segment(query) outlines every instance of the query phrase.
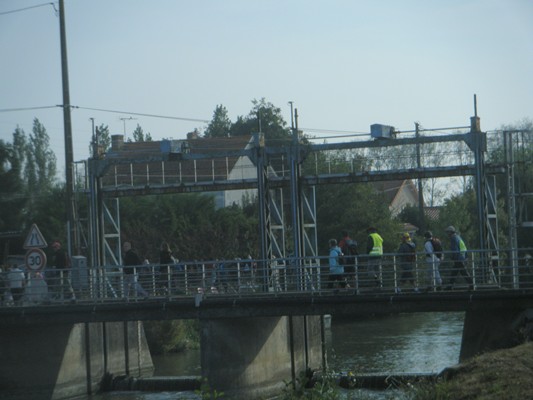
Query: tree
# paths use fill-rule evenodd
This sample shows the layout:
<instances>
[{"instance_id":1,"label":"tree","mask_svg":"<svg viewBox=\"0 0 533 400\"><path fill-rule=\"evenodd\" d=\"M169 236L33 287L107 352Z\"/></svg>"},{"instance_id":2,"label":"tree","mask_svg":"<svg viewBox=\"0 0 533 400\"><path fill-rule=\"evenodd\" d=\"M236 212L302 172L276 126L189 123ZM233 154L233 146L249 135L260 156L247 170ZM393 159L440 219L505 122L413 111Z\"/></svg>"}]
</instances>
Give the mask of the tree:
<instances>
[{"instance_id":1,"label":"tree","mask_svg":"<svg viewBox=\"0 0 533 400\"><path fill-rule=\"evenodd\" d=\"M100 148L104 153L108 151L110 149L111 145L111 137L108 125L101 124L101 125L96 127L95 130L96 139L97 143ZM93 150L94 149L90 148L90 154L93 154Z\"/></svg>"},{"instance_id":2,"label":"tree","mask_svg":"<svg viewBox=\"0 0 533 400\"><path fill-rule=\"evenodd\" d=\"M20 160L17 159L17 154L12 145L0 139L0 186L2 189L2 193L0 196L0 231L12 231L22 229L22 210L25 208L26 198L23 191L23 183L20 176Z\"/></svg>"},{"instance_id":3,"label":"tree","mask_svg":"<svg viewBox=\"0 0 533 400\"><path fill-rule=\"evenodd\" d=\"M57 170L56 163L56 157L53 151L50 147L50 142L49 137L44 126L43 126L36 117L34 120L32 132L26 147L26 158L27 162L25 172L25 177L30 188L35 192L40 193L47 190L52 186L56 179L56 174Z\"/></svg>"},{"instance_id":4,"label":"tree","mask_svg":"<svg viewBox=\"0 0 533 400\"><path fill-rule=\"evenodd\" d=\"M281 114L281 109L268 102L263 98L260 100L252 100L253 107L247 117L238 117L236 122L231 127L231 136L248 135L255 132L263 132L267 146L282 146L287 144L291 139L291 134Z\"/></svg>"},{"instance_id":5,"label":"tree","mask_svg":"<svg viewBox=\"0 0 533 400\"><path fill-rule=\"evenodd\" d=\"M222 105L217 105L217 106L213 114L213 117L206 130L204 134L205 138L216 137L225 137L229 136L231 129L232 124L230 118L229 120L227 109Z\"/></svg>"},{"instance_id":6,"label":"tree","mask_svg":"<svg viewBox=\"0 0 533 400\"><path fill-rule=\"evenodd\" d=\"M127 141L142 142L147 142L152 141L152 138L150 133L144 133L143 130L139 124L138 123L135 129L132 134L133 138L133 140L129 140Z\"/></svg>"}]
</instances>

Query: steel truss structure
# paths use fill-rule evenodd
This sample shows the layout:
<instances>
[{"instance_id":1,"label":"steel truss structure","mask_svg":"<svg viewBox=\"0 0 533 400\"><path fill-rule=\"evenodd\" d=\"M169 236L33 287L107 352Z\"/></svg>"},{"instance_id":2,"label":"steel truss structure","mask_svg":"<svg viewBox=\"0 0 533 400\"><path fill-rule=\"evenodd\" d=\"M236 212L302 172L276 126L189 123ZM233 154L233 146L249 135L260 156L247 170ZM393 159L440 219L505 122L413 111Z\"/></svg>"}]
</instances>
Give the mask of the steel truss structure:
<instances>
[{"instance_id":1,"label":"steel truss structure","mask_svg":"<svg viewBox=\"0 0 533 400\"><path fill-rule=\"evenodd\" d=\"M156 194L206 192L245 189L256 189L258 193L261 260L272 260L277 258L317 256L317 235L315 187L323 184L370 182L403 179L420 179L473 176L477 199L478 217L481 222L479 233L480 250L490 250L485 254L494 254L494 260L499 258L498 219L497 213L500 194L496 189L497 176L505 179L507 190L505 201L509 223L510 246L518 252L517 232L521 229L533 227L533 222L528 220L528 208L533 190L531 182L517 182L518 170L530 167L532 161L523 157L533 149L533 132L523 130L494 132L488 141L487 133L480 131L478 116L472 117L470 127L462 127L420 130L414 138L403 132L393 138L313 144L310 138L302 139L297 129L293 129L293 143L284 147L265 147L262 134L255 134L251 147L238 151L198 154L163 152L155 156L134 155L130 158L94 157L80 164L85 171L77 173L76 193L87 195L89 212L87 225L78 219L79 230L87 233L79 236L87 239L83 246L88 249L89 266L121 265L119 197ZM256 171L256 178L223 179L215 178L215 172L201 176L196 170L189 176L182 176L182 163L196 163L229 157L244 157L251 160ZM416 149L418 162L391 169L383 168L376 164L354 169L354 153L368 158L368 152L385 152L390 148ZM331 153L352 152L344 166L333 168L324 161ZM503 159L486 162L487 145L504 145ZM432 163L423 149L434 150L437 143L444 151L438 163ZM465 143L464 158L445 152L455 144ZM486 265L486 280L490 282L490 258L481 263ZM288 196L291 215L286 216ZM511 254L509 260L518 260L517 254ZM124 178L124 169L129 170L130 176ZM292 247L286 243L289 235L292 241ZM461 129L468 129L467 133L457 133ZM288 246L292 248L290 255L286 254ZM420 135L425 132L438 134ZM456 133L445 133L452 130Z\"/></svg>"}]
</instances>

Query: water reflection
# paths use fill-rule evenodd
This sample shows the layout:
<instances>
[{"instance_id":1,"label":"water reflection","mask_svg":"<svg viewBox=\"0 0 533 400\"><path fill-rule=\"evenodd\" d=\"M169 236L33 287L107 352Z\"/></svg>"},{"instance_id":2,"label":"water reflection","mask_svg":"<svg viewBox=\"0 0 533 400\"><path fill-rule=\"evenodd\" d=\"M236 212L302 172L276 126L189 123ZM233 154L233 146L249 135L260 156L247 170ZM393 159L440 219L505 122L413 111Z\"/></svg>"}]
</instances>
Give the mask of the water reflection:
<instances>
[{"instance_id":1,"label":"water reflection","mask_svg":"<svg viewBox=\"0 0 533 400\"><path fill-rule=\"evenodd\" d=\"M418 314L405 314L356 320L333 320L331 330L327 331L327 341L329 366L336 371L351 371L355 373L423 373L440 372L443 368L458 363L460 350L464 313L420 313Z\"/></svg>"},{"instance_id":2,"label":"water reflection","mask_svg":"<svg viewBox=\"0 0 533 400\"><path fill-rule=\"evenodd\" d=\"M329 365L334 372L351 372L365 374L378 373L382 374L419 373L435 373L458 362L461 342L464 313L420 313L418 314L404 314L353 320L333 319L331 329L326 331L326 336ZM184 353L153 357L156 376L171 376L200 375L200 350L191 350ZM167 392L157 393L135 392L114 392L87 397L91 400L179 400L200 399L200 396L190 392ZM365 390L341 390L341 399L401 399L405 396L400 392L380 392Z\"/></svg>"}]
</instances>

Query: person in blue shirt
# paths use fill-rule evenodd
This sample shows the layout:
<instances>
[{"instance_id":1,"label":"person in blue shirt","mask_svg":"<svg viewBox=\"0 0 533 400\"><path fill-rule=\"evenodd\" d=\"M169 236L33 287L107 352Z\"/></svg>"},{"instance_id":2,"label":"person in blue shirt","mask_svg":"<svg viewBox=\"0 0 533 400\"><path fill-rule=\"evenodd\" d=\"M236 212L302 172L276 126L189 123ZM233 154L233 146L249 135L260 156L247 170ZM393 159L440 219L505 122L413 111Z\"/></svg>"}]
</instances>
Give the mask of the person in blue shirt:
<instances>
[{"instance_id":1,"label":"person in blue shirt","mask_svg":"<svg viewBox=\"0 0 533 400\"><path fill-rule=\"evenodd\" d=\"M340 287L345 288L346 286L344 278L344 268L340 261L343 256L342 250L338 247L336 239L329 239L329 265L328 288L331 289Z\"/></svg>"}]
</instances>

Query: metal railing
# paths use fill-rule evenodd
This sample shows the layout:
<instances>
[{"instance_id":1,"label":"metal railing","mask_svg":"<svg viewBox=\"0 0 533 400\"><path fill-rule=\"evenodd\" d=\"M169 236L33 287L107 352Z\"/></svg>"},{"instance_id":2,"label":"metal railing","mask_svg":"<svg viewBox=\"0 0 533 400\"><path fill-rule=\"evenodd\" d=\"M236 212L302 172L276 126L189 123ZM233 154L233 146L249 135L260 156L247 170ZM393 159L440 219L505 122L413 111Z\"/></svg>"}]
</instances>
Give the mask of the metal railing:
<instances>
[{"instance_id":1,"label":"metal railing","mask_svg":"<svg viewBox=\"0 0 533 400\"><path fill-rule=\"evenodd\" d=\"M381 293L402 294L406 293L493 290L533 290L533 249L509 250L495 252L473 250L467 251L465 261L457 264L453 259L453 254L445 251L438 263L433 262L423 253L417 253L415 260L405 260L401 254L393 253L371 260L363 255L347 260L342 276L330 274L328 256L265 260L247 259L219 260L196 262L181 262L170 265L148 264L131 267L101 266L89 268L85 271L47 270L38 273L25 271L24 291L10 290L9 271L1 274L2 307L58 304L68 304L76 302L124 302L159 299L169 301L175 298L197 295L208 296L276 296L286 293L324 295L343 293L358 295Z\"/></svg>"}]
</instances>

